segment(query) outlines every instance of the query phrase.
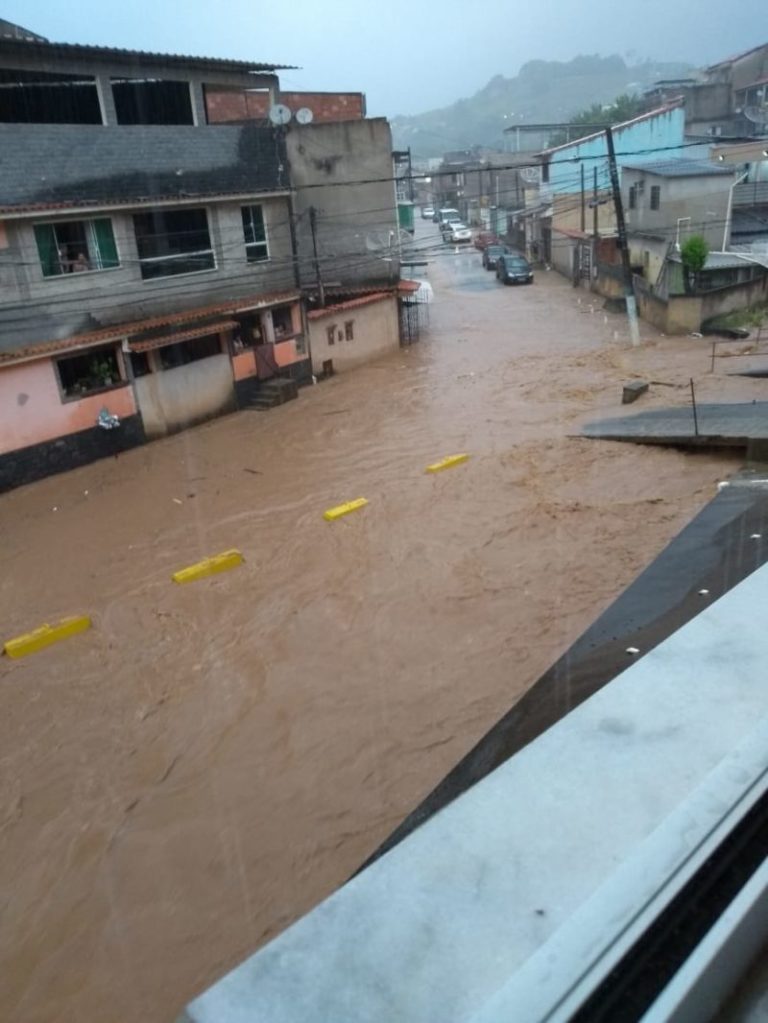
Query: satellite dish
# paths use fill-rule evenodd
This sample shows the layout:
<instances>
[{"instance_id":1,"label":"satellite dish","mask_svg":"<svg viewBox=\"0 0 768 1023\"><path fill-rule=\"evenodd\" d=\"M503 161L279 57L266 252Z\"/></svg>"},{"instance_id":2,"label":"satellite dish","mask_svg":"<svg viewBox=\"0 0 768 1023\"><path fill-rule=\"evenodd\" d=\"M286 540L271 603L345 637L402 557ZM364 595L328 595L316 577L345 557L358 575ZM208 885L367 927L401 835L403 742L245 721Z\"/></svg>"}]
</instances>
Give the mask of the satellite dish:
<instances>
[{"instance_id":1,"label":"satellite dish","mask_svg":"<svg viewBox=\"0 0 768 1023\"><path fill-rule=\"evenodd\" d=\"M753 123L763 126L768 122L768 106L760 106L752 105L744 108L743 112L745 117Z\"/></svg>"},{"instance_id":2,"label":"satellite dish","mask_svg":"<svg viewBox=\"0 0 768 1023\"><path fill-rule=\"evenodd\" d=\"M296 120L300 125L312 123L314 115L311 109L306 107L302 107L296 113Z\"/></svg>"},{"instance_id":3,"label":"satellite dish","mask_svg":"<svg viewBox=\"0 0 768 1023\"><path fill-rule=\"evenodd\" d=\"M524 182L531 184L539 182L540 174L540 168L536 167L532 167L524 167L519 170L519 173Z\"/></svg>"},{"instance_id":4,"label":"satellite dish","mask_svg":"<svg viewBox=\"0 0 768 1023\"><path fill-rule=\"evenodd\" d=\"M273 125L278 126L285 125L290 122L292 115L291 109L282 104L274 104L269 111L269 118Z\"/></svg>"}]
</instances>

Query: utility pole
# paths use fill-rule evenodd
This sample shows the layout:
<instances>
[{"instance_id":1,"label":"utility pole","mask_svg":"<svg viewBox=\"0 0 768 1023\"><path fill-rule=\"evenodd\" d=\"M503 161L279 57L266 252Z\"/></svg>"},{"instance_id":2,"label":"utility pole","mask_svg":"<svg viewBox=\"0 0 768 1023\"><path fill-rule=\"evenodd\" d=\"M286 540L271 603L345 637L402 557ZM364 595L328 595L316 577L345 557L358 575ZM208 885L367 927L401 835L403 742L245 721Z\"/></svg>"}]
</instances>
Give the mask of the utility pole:
<instances>
[{"instance_id":1,"label":"utility pole","mask_svg":"<svg viewBox=\"0 0 768 1023\"><path fill-rule=\"evenodd\" d=\"M631 341L633 345L638 345L640 341L636 302L633 281L622 199L620 189L612 130L609 125L605 130L608 153L610 176L613 195L620 251L621 251L624 280L626 305Z\"/></svg>"},{"instance_id":2,"label":"utility pole","mask_svg":"<svg viewBox=\"0 0 768 1023\"><path fill-rule=\"evenodd\" d=\"M319 300L321 308L325 306L325 296L324 289L321 277L320 266L318 257L316 231L316 210L314 206L310 206L309 211L309 218L312 237L314 264Z\"/></svg>"},{"instance_id":3,"label":"utility pole","mask_svg":"<svg viewBox=\"0 0 768 1023\"><path fill-rule=\"evenodd\" d=\"M598 173L597 166L593 166L593 173L593 235L595 242L595 249L597 245L598 231ZM595 251L595 260L597 255Z\"/></svg>"},{"instance_id":4,"label":"utility pole","mask_svg":"<svg viewBox=\"0 0 768 1023\"><path fill-rule=\"evenodd\" d=\"M581 205L580 226L582 234L585 234L586 222L585 195L585 170L583 161L580 166L581 201Z\"/></svg>"}]
</instances>

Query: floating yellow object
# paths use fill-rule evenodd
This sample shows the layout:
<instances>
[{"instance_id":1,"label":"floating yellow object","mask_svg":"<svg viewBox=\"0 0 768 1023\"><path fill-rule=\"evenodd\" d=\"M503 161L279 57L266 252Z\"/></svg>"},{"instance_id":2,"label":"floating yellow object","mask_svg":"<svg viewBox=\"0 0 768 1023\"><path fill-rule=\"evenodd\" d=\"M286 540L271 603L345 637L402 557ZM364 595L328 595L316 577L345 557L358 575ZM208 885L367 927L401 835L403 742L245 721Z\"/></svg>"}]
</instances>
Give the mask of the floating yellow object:
<instances>
[{"instance_id":1,"label":"floating yellow object","mask_svg":"<svg viewBox=\"0 0 768 1023\"><path fill-rule=\"evenodd\" d=\"M464 463L470 458L469 454L465 453L461 453L455 455L449 456L426 467L426 473L436 473L448 468Z\"/></svg>"},{"instance_id":2,"label":"floating yellow object","mask_svg":"<svg viewBox=\"0 0 768 1023\"><path fill-rule=\"evenodd\" d=\"M232 569L243 563L244 559L240 551L236 549L232 549L206 559L176 572L172 576L173 582L180 583L190 582Z\"/></svg>"},{"instance_id":3,"label":"floating yellow object","mask_svg":"<svg viewBox=\"0 0 768 1023\"><path fill-rule=\"evenodd\" d=\"M40 650L58 641L88 630L91 626L91 619L86 616L74 616L65 618L54 624L45 624L30 632L11 639L4 643L4 653L11 658L20 658Z\"/></svg>"},{"instance_id":4,"label":"floating yellow object","mask_svg":"<svg viewBox=\"0 0 768 1023\"><path fill-rule=\"evenodd\" d=\"M333 521L365 506L369 503L367 499L363 498L358 498L353 500L326 510L323 516L326 521Z\"/></svg>"}]
</instances>

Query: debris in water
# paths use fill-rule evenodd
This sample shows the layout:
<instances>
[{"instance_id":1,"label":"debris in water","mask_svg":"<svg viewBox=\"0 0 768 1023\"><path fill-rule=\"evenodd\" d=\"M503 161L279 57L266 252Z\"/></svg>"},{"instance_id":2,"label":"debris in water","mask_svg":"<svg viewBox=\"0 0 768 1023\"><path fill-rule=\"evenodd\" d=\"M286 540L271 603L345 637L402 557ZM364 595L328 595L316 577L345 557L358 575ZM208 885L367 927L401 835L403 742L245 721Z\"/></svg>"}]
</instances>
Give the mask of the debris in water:
<instances>
[{"instance_id":1,"label":"debris in water","mask_svg":"<svg viewBox=\"0 0 768 1023\"><path fill-rule=\"evenodd\" d=\"M761 538L761 534L759 533L754 533L750 535L750 539L759 539Z\"/></svg>"},{"instance_id":2,"label":"debris in water","mask_svg":"<svg viewBox=\"0 0 768 1023\"><path fill-rule=\"evenodd\" d=\"M639 654L640 650L635 647L631 646L627 648L626 649L626 653L633 656Z\"/></svg>"},{"instance_id":3,"label":"debris in water","mask_svg":"<svg viewBox=\"0 0 768 1023\"><path fill-rule=\"evenodd\" d=\"M709 595L709 589L703 588L698 591L699 596L704 596Z\"/></svg>"},{"instance_id":4,"label":"debris in water","mask_svg":"<svg viewBox=\"0 0 768 1023\"><path fill-rule=\"evenodd\" d=\"M183 504L182 500L177 498L172 498L173 502L179 505L181 505Z\"/></svg>"},{"instance_id":5,"label":"debris in water","mask_svg":"<svg viewBox=\"0 0 768 1023\"><path fill-rule=\"evenodd\" d=\"M243 470L244 471L251 474L257 475L261 475L263 473L260 471L245 467Z\"/></svg>"}]
</instances>

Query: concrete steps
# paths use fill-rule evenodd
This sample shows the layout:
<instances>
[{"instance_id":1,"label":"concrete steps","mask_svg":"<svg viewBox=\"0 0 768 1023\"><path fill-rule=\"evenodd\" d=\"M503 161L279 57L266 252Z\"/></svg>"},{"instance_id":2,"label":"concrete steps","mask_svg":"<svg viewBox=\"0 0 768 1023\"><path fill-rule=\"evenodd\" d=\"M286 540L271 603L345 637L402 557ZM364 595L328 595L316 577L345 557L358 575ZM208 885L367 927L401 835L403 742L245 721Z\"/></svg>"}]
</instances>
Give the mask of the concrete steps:
<instances>
[{"instance_id":1,"label":"concrete steps","mask_svg":"<svg viewBox=\"0 0 768 1023\"><path fill-rule=\"evenodd\" d=\"M260 411L266 411L298 397L298 386L295 380L284 378L275 378L266 382L260 387L259 391L249 404L250 408Z\"/></svg>"}]
</instances>

